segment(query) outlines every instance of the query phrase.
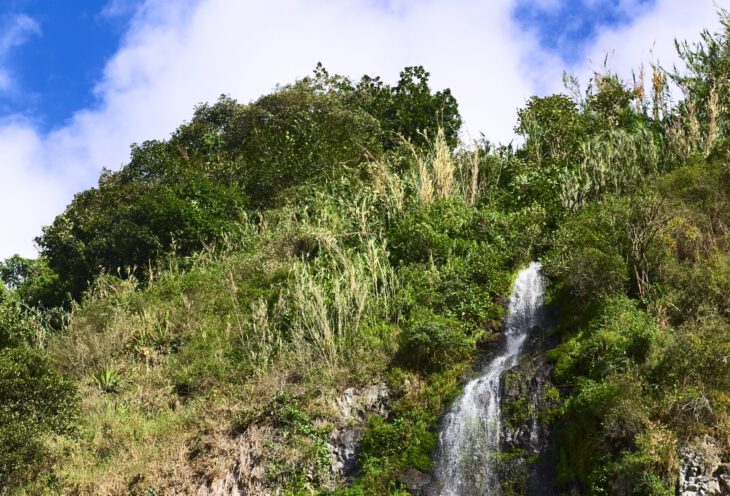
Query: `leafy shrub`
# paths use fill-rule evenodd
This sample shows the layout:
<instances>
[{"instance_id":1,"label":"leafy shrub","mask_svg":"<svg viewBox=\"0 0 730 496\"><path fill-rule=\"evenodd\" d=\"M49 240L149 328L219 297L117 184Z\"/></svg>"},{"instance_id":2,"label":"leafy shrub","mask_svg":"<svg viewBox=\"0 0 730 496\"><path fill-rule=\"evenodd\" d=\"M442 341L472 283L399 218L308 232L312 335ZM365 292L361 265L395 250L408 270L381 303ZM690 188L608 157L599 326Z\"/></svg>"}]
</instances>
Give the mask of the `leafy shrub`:
<instances>
[{"instance_id":1,"label":"leafy shrub","mask_svg":"<svg viewBox=\"0 0 730 496\"><path fill-rule=\"evenodd\" d=\"M555 375L558 380L568 380L572 377L588 377L598 380L608 377L614 374L626 372L646 362L659 336L659 332L649 315L638 309L635 301L623 296L617 296L602 303L599 314L588 324L571 338L550 352L549 356L556 361Z\"/></svg>"},{"instance_id":2,"label":"leafy shrub","mask_svg":"<svg viewBox=\"0 0 730 496\"><path fill-rule=\"evenodd\" d=\"M559 432L561 456L560 471L564 483L573 480L586 484L592 479L608 460L622 452L635 449L635 439L643 432L646 420L646 409L642 404L641 385L637 378L630 375L619 375L600 382L589 380L581 380L576 386L576 390L567 401Z\"/></svg>"},{"instance_id":3,"label":"leafy shrub","mask_svg":"<svg viewBox=\"0 0 730 496\"><path fill-rule=\"evenodd\" d=\"M464 333L464 326L457 321L445 318L423 309L415 311L405 326L400 352L403 360L407 363L419 369L429 370L445 368L462 360L474 351L476 336Z\"/></svg>"},{"instance_id":4,"label":"leafy shrub","mask_svg":"<svg viewBox=\"0 0 730 496\"><path fill-rule=\"evenodd\" d=\"M24 347L0 349L0 487L11 487L33 477L43 465L46 454L42 443L43 437L48 434L59 434L69 431L75 424L77 417L77 394L73 385L50 369L46 360L39 352Z\"/></svg>"},{"instance_id":5,"label":"leafy shrub","mask_svg":"<svg viewBox=\"0 0 730 496\"><path fill-rule=\"evenodd\" d=\"M614 223L601 204L593 204L584 209L576 216L567 219L555 235L553 247L547 258L546 268L548 275L554 278L575 297L593 299L623 291L629 280L629 271L621 251L621 239L614 230Z\"/></svg>"},{"instance_id":6,"label":"leafy shrub","mask_svg":"<svg viewBox=\"0 0 730 496\"><path fill-rule=\"evenodd\" d=\"M16 255L0 263L0 279L6 287L14 291L18 299L28 306L47 309L54 307L60 307L68 303L64 287L58 275L49 267L47 258L43 257L34 260L24 258Z\"/></svg>"},{"instance_id":7,"label":"leafy shrub","mask_svg":"<svg viewBox=\"0 0 730 496\"><path fill-rule=\"evenodd\" d=\"M0 284L0 349L5 347L16 346L23 344L36 345L43 345L49 330L48 322L38 310L31 308L22 302L17 293L5 290Z\"/></svg>"},{"instance_id":8,"label":"leafy shrub","mask_svg":"<svg viewBox=\"0 0 730 496\"><path fill-rule=\"evenodd\" d=\"M55 219L52 225L45 227L37 241L51 268L59 274L73 297L78 298L93 280L105 271L117 274L122 269L130 269L137 277L145 274L144 270L166 253L172 251L182 255L188 255L234 230L245 202L238 190L215 183L194 167L177 159L170 158L165 160L163 172L130 178L125 175L126 170L102 175L98 188L93 188L78 194L64 212ZM149 142L133 150L132 164L139 162L153 168L148 162L156 162L155 150L161 144Z\"/></svg>"},{"instance_id":9,"label":"leafy shrub","mask_svg":"<svg viewBox=\"0 0 730 496\"><path fill-rule=\"evenodd\" d=\"M464 256L475 244L472 224L476 210L458 200L444 199L425 205L416 205L408 211L402 220L389 233L389 245L391 249L391 258L401 263L406 262L428 262L432 260L438 264L442 264L452 256Z\"/></svg>"}]
</instances>

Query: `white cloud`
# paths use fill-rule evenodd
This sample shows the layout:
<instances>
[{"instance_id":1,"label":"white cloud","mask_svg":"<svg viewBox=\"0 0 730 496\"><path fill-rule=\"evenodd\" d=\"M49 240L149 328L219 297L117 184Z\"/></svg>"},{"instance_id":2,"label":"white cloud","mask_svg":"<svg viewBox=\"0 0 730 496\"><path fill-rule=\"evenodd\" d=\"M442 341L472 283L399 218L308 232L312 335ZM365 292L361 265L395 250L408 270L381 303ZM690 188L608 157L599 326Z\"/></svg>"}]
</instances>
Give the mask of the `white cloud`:
<instances>
[{"instance_id":1,"label":"white cloud","mask_svg":"<svg viewBox=\"0 0 730 496\"><path fill-rule=\"evenodd\" d=\"M3 26L3 31L0 35L0 56L6 55L11 49L21 45L27 41L29 37L40 34L40 27L36 21L26 15L21 14L12 17L5 22Z\"/></svg>"},{"instance_id":2,"label":"white cloud","mask_svg":"<svg viewBox=\"0 0 730 496\"><path fill-rule=\"evenodd\" d=\"M246 103L271 90L278 83L287 83L309 74L319 60L331 71L348 75L377 74L394 83L404 65L423 65L431 72L433 88L450 87L459 101L469 134L474 137L482 130L490 139L510 140L516 112L528 96L559 81L563 63L540 49L533 34L520 32L511 17L515 0L274 0L149 0L139 8L118 51L109 61L96 88L97 106L76 112L69 124L43 135L25 122L0 123L0 184L5 195L0 196L1 222L0 259L16 252L33 256L32 238L59 213L75 192L94 184L102 167L117 168L128 159L129 143L165 137L191 115L194 104L214 100L223 92ZM674 34L696 33L702 24L685 27L688 18L681 2L659 1L657 13L645 16L629 29L605 32L594 46L596 52L603 46L625 47L627 53L670 41ZM123 0L111 0L107 15L129 4ZM645 24L646 34L637 28Z\"/></svg>"},{"instance_id":3,"label":"white cloud","mask_svg":"<svg viewBox=\"0 0 730 496\"><path fill-rule=\"evenodd\" d=\"M23 14L10 17L4 20L0 26L0 91L5 92L13 89L13 80L9 70L6 66L7 60L13 49L22 45L31 37L36 35L40 35L41 31L40 27L37 22L28 16Z\"/></svg>"},{"instance_id":4,"label":"white cloud","mask_svg":"<svg viewBox=\"0 0 730 496\"><path fill-rule=\"evenodd\" d=\"M0 209L2 222L0 240L0 246L3 250L3 257L19 252L28 255L33 253L33 237L38 234L41 225L48 222L48 212L52 209L58 212L64 206L66 186L63 182L63 175L53 174L38 165L46 162L42 155L43 143L33 128L21 123L6 124L0 127Z\"/></svg>"},{"instance_id":5,"label":"white cloud","mask_svg":"<svg viewBox=\"0 0 730 496\"><path fill-rule=\"evenodd\" d=\"M125 17L133 14L137 8L140 0L109 0L106 5L103 6L99 14L100 18L112 18Z\"/></svg>"},{"instance_id":6,"label":"white cloud","mask_svg":"<svg viewBox=\"0 0 730 496\"><path fill-rule=\"evenodd\" d=\"M138 11L118 52L108 63L96 90L99 106L79 111L68 125L42 136L27 125L14 123L0 127L0 149L13 152L1 162L0 177L4 189L15 193L0 199L3 218L0 258L17 251L32 256L31 239L58 214L74 192L95 182L101 167L117 168L128 159L129 143L165 137L190 114L195 103L215 100L222 92L246 102L272 90L277 83L287 83L309 74L319 60L331 71L357 77L365 73L380 75L394 82L403 66L423 64L432 74L433 88L451 87L461 106L462 114L473 137L482 129L491 138L509 139L516 109L532 91L523 73L522 54L535 49L534 39L516 34L510 19L512 0L399 1L379 4L371 0L280 0L268 2L229 0L206 0L195 3L169 0L150 0ZM109 3L107 15L125 3ZM33 202L19 201L34 194Z\"/></svg>"}]
</instances>

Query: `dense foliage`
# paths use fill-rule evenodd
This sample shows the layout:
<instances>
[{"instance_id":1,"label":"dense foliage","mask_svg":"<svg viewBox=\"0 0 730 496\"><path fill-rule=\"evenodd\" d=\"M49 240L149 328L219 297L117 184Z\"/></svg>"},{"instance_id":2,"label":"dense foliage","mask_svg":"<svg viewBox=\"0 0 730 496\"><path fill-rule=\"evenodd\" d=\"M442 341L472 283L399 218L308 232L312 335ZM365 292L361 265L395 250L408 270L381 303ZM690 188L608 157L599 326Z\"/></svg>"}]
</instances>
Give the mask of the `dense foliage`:
<instances>
[{"instance_id":1,"label":"dense foliage","mask_svg":"<svg viewBox=\"0 0 730 496\"><path fill-rule=\"evenodd\" d=\"M405 68L397 85L392 88L376 78L365 77L356 84L342 77L332 77L319 65L314 77L306 78L244 106L223 95L216 104L198 106L190 123L182 125L168 141L152 141L132 146L131 162L117 173L104 172L97 187L78 194L72 203L37 240L51 267L61 278L62 291L69 291L75 299L103 272L141 275L165 253L186 256L228 236L235 236L244 211L281 205L295 190L314 180L332 180L344 174L359 173L366 157L376 157L406 139L421 145L434 138L440 126L450 146L455 146L461 122L456 102L448 90L432 93L428 84L429 74L420 67Z\"/></svg>"},{"instance_id":2,"label":"dense foliage","mask_svg":"<svg viewBox=\"0 0 730 496\"><path fill-rule=\"evenodd\" d=\"M688 70L671 75L656 67L648 79L642 70L630 85L612 73L595 74L585 92L569 77L565 94L531 98L517 114L516 132L525 138L521 147L458 143L461 118L450 90L432 91L424 68L406 67L393 87L374 76L353 81L317 67L314 74L244 105L225 96L196 108L193 117L166 140L133 145L130 162L117 172L104 171L97 187L80 193L37 240L42 254L36 261L13 257L0 264L0 485L16 494L195 494L231 476L253 493L371 495L406 493L405 474L430 471L440 415L459 391L459 381L478 352L490 349L498 335L514 271L532 258L541 259L550 283L550 296L561 317L554 336L560 343L547 355L554 368L550 418L557 432L560 484L580 494L655 495L673 493L679 447L698 436L712 434L726 454L730 451L730 299L730 156L727 91L730 20L722 13L722 33L704 33L701 45L678 45ZM364 428L356 478L346 481L330 472L329 435L352 423ZM343 419L341 390L381 383L388 384L390 412L358 411ZM686 96L674 106L669 97L670 80L680 85Z\"/></svg>"}]
</instances>

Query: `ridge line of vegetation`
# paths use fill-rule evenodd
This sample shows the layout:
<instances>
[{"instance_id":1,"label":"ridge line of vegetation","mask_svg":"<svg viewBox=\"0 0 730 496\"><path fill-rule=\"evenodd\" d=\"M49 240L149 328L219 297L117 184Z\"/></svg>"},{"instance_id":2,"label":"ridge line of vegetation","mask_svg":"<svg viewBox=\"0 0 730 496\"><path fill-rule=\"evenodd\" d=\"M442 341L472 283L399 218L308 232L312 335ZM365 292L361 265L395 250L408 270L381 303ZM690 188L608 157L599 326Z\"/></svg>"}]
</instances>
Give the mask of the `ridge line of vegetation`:
<instances>
[{"instance_id":1,"label":"ridge line of vegetation","mask_svg":"<svg viewBox=\"0 0 730 496\"><path fill-rule=\"evenodd\" d=\"M314 74L243 106L228 97L197 107L192 118L165 140L133 145L130 163L117 172L104 171L97 187L79 193L37 240L42 255L35 261L13 256L0 265L0 486L6 494L191 494L230 474L251 493L368 495L405 494L408 469L430 472L440 416L458 391L460 381L475 356L490 346L499 331L513 274L518 265L539 257L550 280L552 302L561 308L560 345L550 353L561 406L553 413L560 448L559 476L564 487L580 494L669 495L674 491L678 447L699 435L712 434L725 454L729 454L730 254L730 141L730 18L721 11L722 32L704 34L699 45L677 44L687 71L672 75L655 66L649 79L642 69L629 84L610 72L595 74L585 92L569 77L565 94L531 98L519 112L516 132L525 138L521 147L458 143L461 116L450 90L433 91L423 67L406 67L394 87L368 75L356 82L317 67ZM364 428L356 478L347 481L329 469L328 435L346 422L337 411L337 390L386 382L392 399L388 418L371 415ZM684 91L684 99L672 105L669 95L670 80Z\"/></svg>"}]
</instances>

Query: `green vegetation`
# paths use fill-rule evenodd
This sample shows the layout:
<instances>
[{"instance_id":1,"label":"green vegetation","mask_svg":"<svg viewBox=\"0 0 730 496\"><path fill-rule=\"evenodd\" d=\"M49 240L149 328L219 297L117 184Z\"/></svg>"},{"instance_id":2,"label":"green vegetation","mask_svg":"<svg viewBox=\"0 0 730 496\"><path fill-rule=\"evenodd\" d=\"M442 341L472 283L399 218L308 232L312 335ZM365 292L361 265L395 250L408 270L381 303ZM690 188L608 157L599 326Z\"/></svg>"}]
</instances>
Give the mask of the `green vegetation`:
<instances>
[{"instance_id":1,"label":"green vegetation","mask_svg":"<svg viewBox=\"0 0 730 496\"><path fill-rule=\"evenodd\" d=\"M407 493L403 476L409 468L430 472L440 416L458 392L460 381L478 351L490 348L499 329L514 270L532 258L541 258L551 284L551 299L561 312L560 344L550 352L555 386L547 389L561 457L556 471L565 487L586 494L671 494L679 446L696 435L711 434L730 453L730 299L730 149L727 92L730 19L722 12L723 33L705 33L701 46L678 46L690 72L672 76L655 67L649 82L642 71L631 85L611 73L596 74L585 93L568 77L568 94L531 98L517 114L521 147L457 143L461 119L450 90L432 91L424 68L406 67L395 87L369 76L355 82L317 67L313 75L244 105L225 97L201 107L166 140L133 145L131 162L117 172L103 172L98 187L81 192L39 237L40 259L12 258L0 264L0 484L8 494L189 494L232 473L251 493L377 495ZM363 426L358 475L347 484L329 470L329 433L352 423ZM344 388L387 383L390 413L361 412L345 419L336 406ZM670 79L685 91L685 98L672 107L667 95ZM525 403L513 403L515 416L528 415Z\"/></svg>"},{"instance_id":2,"label":"green vegetation","mask_svg":"<svg viewBox=\"0 0 730 496\"><path fill-rule=\"evenodd\" d=\"M728 71L711 55L728 48L728 17L723 13L724 32L716 35L704 34L704 45L681 50L694 76L676 78L686 92L686 99L659 121L659 167L641 166L648 174L629 189L622 187L568 216L554 233L545 268L553 281L554 300L563 308L561 331L564 342L549 354L555 363L555 380L562 389L564 400L559 427L560 475L564 483L573 484L588 494L673 494L678 464L678 447L699 435L712 434L728 452L728 367L723 355L730 344L730 329L727 310L728 225L730 172L726 130L728 114L713 91L704 86Z\"/></svg>"},{"instance_id":3,"label":"green vegetation","mask_svg":"<svg viewBox=\"0 0 730 496\"><path fill-rule=\"evenodd\" d=\"M48 450L44 447L44 438L49 435L61 435L69 431L77 421L77 399L74 385L51 370L44 356L40 353L23 346L0 349L0 352L0 424L0 486L5 487L13 487L33 478L37 469L47 467L50 462Z\"/></svg>"}]
</instances>

